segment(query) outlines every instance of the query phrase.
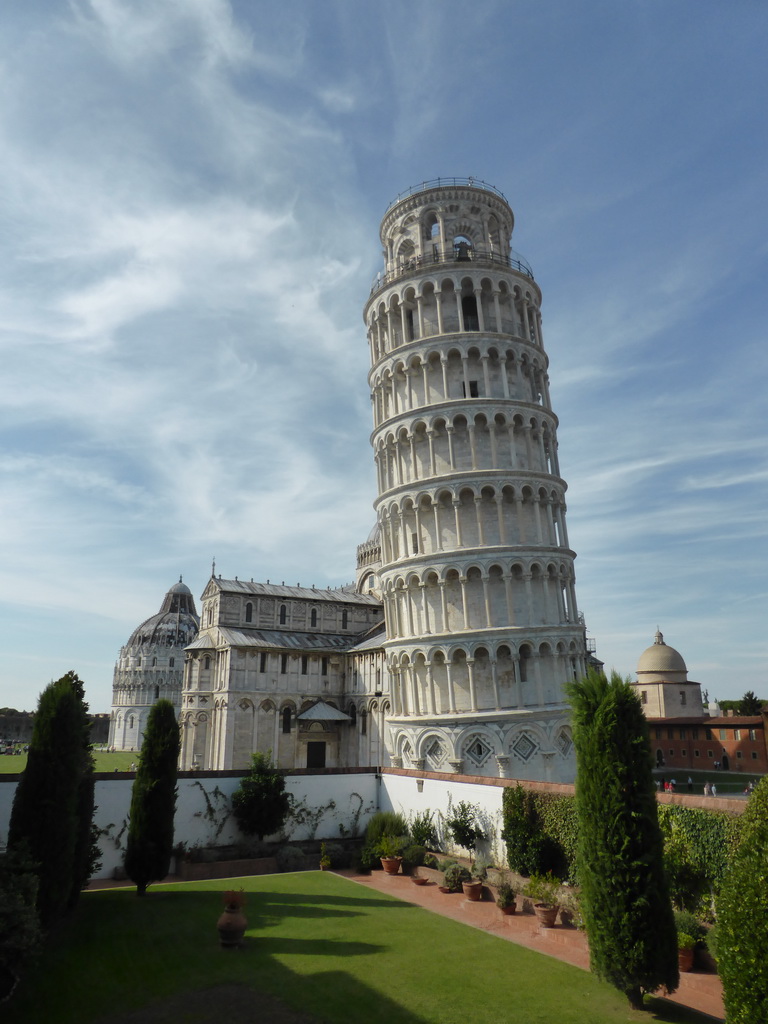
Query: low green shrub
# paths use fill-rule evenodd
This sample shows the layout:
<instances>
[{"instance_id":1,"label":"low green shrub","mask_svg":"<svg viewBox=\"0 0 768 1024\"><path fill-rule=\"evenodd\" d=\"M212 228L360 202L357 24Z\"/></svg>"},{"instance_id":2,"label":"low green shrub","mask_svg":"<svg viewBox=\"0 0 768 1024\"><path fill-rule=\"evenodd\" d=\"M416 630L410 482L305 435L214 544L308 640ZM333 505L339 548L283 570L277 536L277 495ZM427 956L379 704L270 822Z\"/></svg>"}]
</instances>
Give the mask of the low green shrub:
<instances>
[{"instance_id":1,"label":"low green shrub","mask_svg":"<svg viewBox=\"0 0 768 1024\"><path fill-rule=\"evenodd\" d=\"M379 811L373 815L366 826L365 839L365 845L374 848L384 835L393 836L403 836L408 834L408 823L402 814L390 811Z\"/></svg>"},{"instance_id":2,"label":"low green shrub","mask_svg":"<svg viewBox=\"0 0 768 1024\"><path fill-rule=\"evenodd\" d=\"M295 846L287 845L279 848L275 854L275 858L279 871L284 872L288 872L301 871L306 869L306 857L302 850Z\"/></svg>"},{"instance_id":3,"label":"low green shrub","mask_svg":"<svg viewBox=\"0 0 768 1024\"><path fill-rule=\"evenodd\" d=\"M404 873L408 873L417 867L422 866L425 862L426 853L425 848L421 845L413 844L406 847L402 852L402 869Z\"/></svg>"},{"instance_id":4,"label":"low green shrub","mask_svg":"<svg viewBox=\"0 0 768 1024\"><path fill-rule=\"evenodd\" d=\"M409 831L414 843L425 848L435 848L438 840L431 810L428 809L420 813L415 814L409 825Z\"/></svg>"},{"instance_id":5,"label":"low green shrub","mask_svg":"<svg viewBox=\"0 0 768 1024\"><path fill-rule=\"evenodd\" d=\"M444 873L444 885L452 892L462 892L462 883L471 881L472 877L468 869L458 864L454 863L447 868Z\"/></svg>"}]
</instances>

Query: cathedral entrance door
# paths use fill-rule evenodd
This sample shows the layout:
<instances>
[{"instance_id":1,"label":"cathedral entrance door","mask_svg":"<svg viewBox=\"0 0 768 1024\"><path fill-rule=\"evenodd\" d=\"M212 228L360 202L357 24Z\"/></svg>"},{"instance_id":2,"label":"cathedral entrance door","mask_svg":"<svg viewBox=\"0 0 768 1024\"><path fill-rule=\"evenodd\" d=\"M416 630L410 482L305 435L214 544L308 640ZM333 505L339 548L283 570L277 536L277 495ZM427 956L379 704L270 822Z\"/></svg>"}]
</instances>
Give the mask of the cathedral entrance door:
<instances>
[{"instance_id":1,"label":"cathedral entrance door","mask_svg":"<svg viewBox=\"0 0 768 1024\"><path fill-rule=\"evenodd\" d=\"M326 743L323 741L311 741L307 743L307 769L320 768L326 767Z\"/></svg>"}]
</instances>

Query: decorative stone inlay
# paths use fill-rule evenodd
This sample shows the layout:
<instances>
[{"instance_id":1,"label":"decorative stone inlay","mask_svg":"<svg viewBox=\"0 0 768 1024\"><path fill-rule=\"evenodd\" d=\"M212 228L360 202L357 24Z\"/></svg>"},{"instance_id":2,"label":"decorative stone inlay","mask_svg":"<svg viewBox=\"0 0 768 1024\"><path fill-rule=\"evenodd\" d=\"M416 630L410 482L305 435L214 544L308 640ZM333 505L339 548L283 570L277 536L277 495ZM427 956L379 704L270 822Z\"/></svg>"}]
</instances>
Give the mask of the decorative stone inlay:
<instances>
[{"instance_id":1,"label":"decorative stone inlay","mask_svg":"<svg viewBox=\"0 0 768 1024\"><path fill-rule=\"evenodd\" d=\"M527 733L523 733L513 745L512 750L522 761L528 761L535 752L537 748L536 744L533 742Z\"/></svg>"},{"instance_id":2,"label":"decorative stone inlay","mask_svg":"<svg viewBox=\"0 0 768 1024\"><path fill-rule=\"evenodd\" d=\"M492 748L481 735L472 736L464 748L464 754L475 766L480 767L486 762L492 753Z\"/></svg>"},{"instance_id":3,"label":"decorative stone inlay","mask_svg":"<svg viewBox=\"0 0 768 1024\"><path fill-rule=\"evenodd\" d=\"M462 758L457 760L449 760L448 763L452 771L457 774L462 774L464 763Z\"/></svg>"},{"instance_id":4,"label":"decorative stone inlay","mask_svg":"<svg viewBox=\"0 0 768 1024\"><path fill-rule=\"evenodd\" d=\"M563 756L567 756L571 751L573 744L572 739L567 730L562 730L557 737L556 744L560 752Z\"/></svg>"},{"instance_id":5,"label":"decorative stone inlay","mask_svg":"<svg viewBox=\"0 0 768 1024\"><path fill-rule=\"evenodd\" d=\"M444 761L446 756L446 752L443 746L439 740L435 739L426 751L427 759L434 767L439 768Z\"/></svg>"}]
</instances>

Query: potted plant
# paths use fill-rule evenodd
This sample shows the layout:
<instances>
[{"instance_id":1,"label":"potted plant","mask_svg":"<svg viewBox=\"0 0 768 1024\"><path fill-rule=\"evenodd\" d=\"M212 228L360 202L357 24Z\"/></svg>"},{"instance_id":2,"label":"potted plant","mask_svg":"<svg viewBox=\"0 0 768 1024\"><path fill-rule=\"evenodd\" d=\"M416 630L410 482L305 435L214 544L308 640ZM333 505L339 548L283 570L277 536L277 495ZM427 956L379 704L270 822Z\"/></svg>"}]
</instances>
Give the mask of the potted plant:
<instances>
[{"instance_id":1,"label":"potted plant","mask_svg":"<svg viewBox=\"0 0 768 1024\"><path fill-rule=\"evenodd\" d=\"M510 915L516 913L516 891L513 885L509 881L505 879L498 885L497 891L496 903L504 915Z\"/></svg>"},{"instance_id":2,"label":"potted plant","mask_svg":"<svg viewBox=\"0 0 768 1024\"><path fill-rule=\"evenodd\" d=\"M448 866L444 873L444 891L451 893L457 893L462 892L463 883L471 880L471 875L467 868L461 865L455 863Z\"/></svg>"},{"instance_id":3,"label":"potted plant","mask_svg":"<svg viewBox=\"0 0 768 1024\"><path fill-rule=\"evenodd\" d=\"M403 846L403 841L402 837L387 835L382 835L377 845L376 852L380 859L382 867L385 873L393 875L398 874L402 860L401 853Z\"/></svg>"},{"instance_id":4,"label":"potted plant","mask_svg":"<svg viewBox=\"0 0 768 1024\"><path fill-rule=\"evenodd\" d=\"M549 871L546 875L532 874L525 888L525 894L533 901L535 913L543 927L555 927L559 906L558 896L560 888L560 882Z\"/></svg>"},{"instance_id":5,"label":"potted plant","mask_svg":"<svg viewBox=\"0 0 768 1024\"><path fill-rule=\"evenodd\" d=\"M694 950L696 943L696 939L692 936L684 932L677 932L678 946L678 957L679 969L683 972L688 972L692 970L694 958Z\"/></svg>"},{"instance_id":6,"label":"potted plant","mask_svg":"<svg viewBox=\"0 0 768 1024\"><path fill-rule=\"evenodd\" d=\"M217 924L221 946L228 949L236 948L242 945L247 922L246 916L242 913L242 908L245 904L245 893L242 888L237 890L226 890L222 893L224 904L224 909L219 918Z\"/></svg>"},{"instance_id":7,"label":"potted plant","mask_svg":"<svg viewBox=\"0 0 768 1024\"><path fill-rule=\"evenodd\" d=\"M331 869L331 858L328 853L326 843L322 841L321 845L320 856L320 869L324 871Z\"/></svg>"},{"instance_id":8,"label":"potted plant","mask_svg":"<svg viewBox=\"0 0 768 1024\"><path fill-rule=\"evenodd\" d=\"M487 862L482 858L478 858L471 870L471 876L470 880L462 882L463 893L468 900L475 902L480 901L483 895L483 884L487 874Z\"/></svg>"}]
</instances>

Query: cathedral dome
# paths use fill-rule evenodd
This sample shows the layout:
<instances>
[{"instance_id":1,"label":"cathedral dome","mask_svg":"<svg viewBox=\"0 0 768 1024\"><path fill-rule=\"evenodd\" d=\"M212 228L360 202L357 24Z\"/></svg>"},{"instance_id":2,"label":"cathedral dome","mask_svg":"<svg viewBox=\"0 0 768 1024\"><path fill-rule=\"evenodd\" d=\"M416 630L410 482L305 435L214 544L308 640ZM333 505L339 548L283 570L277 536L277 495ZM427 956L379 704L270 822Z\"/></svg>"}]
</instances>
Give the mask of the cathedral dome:
<instances>
[{"instance_id":1,"label":"cathedral dome","mask_svg":"<svg viewBox=\"0 0 768 1024\"><path fill-rule=\"evenodd\" d=\"M637 674L641 681L649 681L651 676L656 676L661 680L687 682L687 667L683 658L677 650L665 644L662 633L657 630L654 643L641 654L637 668Z\"/></svg>"},{"instance_id":2,"label":"cathedral dome","mask_svg":"<svg viewBox=\"0 0 768 1024\"><path fill-rule=\"evenodd\" d=\"M194 640L199 628L199 618L196 611L192 593L180 578L178 583L174 584L166 594L160 610L157 614L146 620L133 632L128 642L130 646L145 644L168 646L184 646Z\"/></svg>"}]
</instances>

